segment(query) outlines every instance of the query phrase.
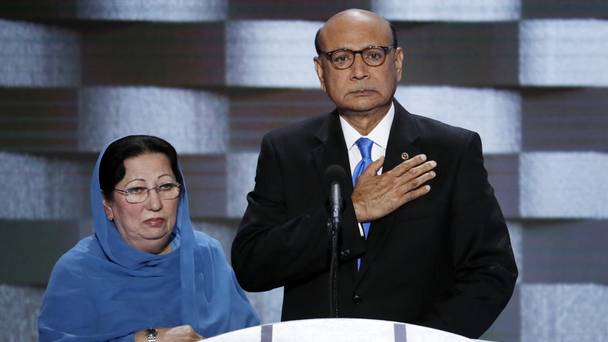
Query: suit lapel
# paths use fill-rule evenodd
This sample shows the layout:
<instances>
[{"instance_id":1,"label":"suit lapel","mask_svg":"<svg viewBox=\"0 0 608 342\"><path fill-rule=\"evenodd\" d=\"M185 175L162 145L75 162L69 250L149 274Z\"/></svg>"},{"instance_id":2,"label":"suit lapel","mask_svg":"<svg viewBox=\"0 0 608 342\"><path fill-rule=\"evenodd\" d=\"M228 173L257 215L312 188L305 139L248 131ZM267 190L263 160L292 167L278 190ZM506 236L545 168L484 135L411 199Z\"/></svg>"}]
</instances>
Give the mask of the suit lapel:
<instances>
[{"instance_id":1,"label":"suit lapel","mask_svg":"<svg viewBox=\"0 0 608 342\"><path fill-rule=\"evenodd\" d=\"M402 154L406 152L409 158L422 153L416 142L419 136L419 130L413 117L396 101L394 101L395 109L395 114L391 128L386 151L385 160L383 167L383 173L392 169L403 161ZM362 261L362 267L357 276L357 281L354 287L357 287L363 278L368 269L373 266L373 262L382 248L384 242L393 228L393 224L396 212L401 209L397 209L388 215L384 217L372 222L368 239L367 252Z\"/></svg>"},{"instance_id":2,"label":"suit lapel","mask_svg":"<svg viewBox=\"0 0 608 342\"><path fill-rule=\"evenodd\" d=\"M324 174L326 169L331 165L336 164L344 168L346 174L350 176L350 166L346 147L337 112L335 111L329 114L315 135L320 142L318 146L311 151L312 158L316 167L322 183L324 183ZM349 197L352 193L353 187L351 182L345 182L343 195ZM323 191L326 199L329 192L329 188L324 186Z\"/></svg>"}]
</instances>

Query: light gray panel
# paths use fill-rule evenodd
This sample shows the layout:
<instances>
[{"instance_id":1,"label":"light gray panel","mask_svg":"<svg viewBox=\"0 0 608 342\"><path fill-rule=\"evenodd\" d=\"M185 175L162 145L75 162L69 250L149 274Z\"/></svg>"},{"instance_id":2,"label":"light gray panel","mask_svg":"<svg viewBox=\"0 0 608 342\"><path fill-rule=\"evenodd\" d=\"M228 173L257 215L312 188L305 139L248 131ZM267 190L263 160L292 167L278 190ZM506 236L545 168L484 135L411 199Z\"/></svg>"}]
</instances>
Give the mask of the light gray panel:
<instances>
[{"instance_id":1,"label":"light gray panel","mask_svg":"<svg viewBox=\"0 0 608 342\"><path fill-rule=\"evenodd\" d=\"M457 22L461 21L470 22L501 21L510 21L519 19L521 5L520 0L410 0L406 1L400 0L371 0L371 9L390 20L415 21L452 21Z\"/></svg>"},{"instance_id":2,"label":"light gray panel","mask_svg":"<svg viewBox=\"0 0 608 342\"><path fill-rule=\"evenodd\" d=\"M77 4L78 17L83 18L92 19L152 21L189 22L222 20L226 17L227 7L226 0L131 0L127 1L123 0L79 0Z\"/></svg>"},{"instance_id":3,"label":"light gray panel","mask_svg":"<svg viewBox=\"0 0 608 342\"><path fill-rule=\"evenodd\" d=\"M604 286L589 284L524 284L521 288L522 300L521 304L522 324L522 342L554 341L567 342L594 341L605 341L608 334L608 307L604 304L608 302L608 289Z\"/></svg>"},{"instance_id":4,"label":"light gray panel","mask_svg":"<svg viewBox=\"0 0 608 342\"><path fill-rule=\"evenodd\" d=\"M17 21L9 21L0 19L0 86L27 86L31 87L76 86L80 83L80 40L77 34L64 29L32 23Z\"/></svg>"},{"instance_id":5,"label":"light gray panel","mask_svg":"<svg viewBox=\"0 0 608 342\"><path fill-rule=\"evenodd\" d=\"M525 153L520 156L520 211L523 218L608 218L608 184L605 173L608 168L608 154L589 152L562 152L548 153L539 152L535 153Z\"/></svg>"},{"instance_id":6,"label":"light gray panel","mask_svg":"<svg viewBox=\"0 0 608 342\"><path fill-rule=\"evenodd\" d=\"M38 341L37 326L37 319L40 306L42 302L43 290L39 288L31 287L20 287L0 284L0 307L2 308L0 318L0 340L7 342L19 342Z\"/></svg>"},{"instance_id":7,"label":"light gray panel","mask_svg":"<svg viewBox=\"0 0 608 342\"><path fill-rule=\"evenodd\" d=\"M318 22L294 21L249 20L228 22L226 29L226 80L228 85L252 87L314 88L319 88L319 82L314 69L313 58L316 54L314 46L315 33L322 24Z\"/></svg>"},{"instance_id":8,"label":"light gray panel","mask_svg":"<svg viewBox=\"0 0 608 342\"><path fill-rule=\"evenodd\" d=\"M58 219L79 218L83 216L88 207L88 190L86 186L89 175L85 172L80 164L75 161L40 157L10 153L0 152L0 176L3 180L4 191L11 196L0 196L0 218L18 219Z\"/></svg>"},{"instance_id":9,"label":"light gray panel","mask_svg":"<svg viewBox=\"0 0 608 342\"><path fill-rule=\"evenodd\" d=\"M280 322L281 318L281 312L283 297L283 287L268 291L255 293L248 292L247 295L249 299L259 316L261 324Z\"/></svg>"},{"instance_id":10,"label":"light gray panel","mask_svg":"<svg viewBox=\"0 0 608 342\"><path fill-rule=\"evenodd\" d=\"M129 134L147 134L159 136L170 142L179 153L220 153L226 151L227 139L227 122L228 102L223 96L208 92L191 90L150 87L92 87L81 89L79 96L79 149L83 151L98 151L110 141Z\"/></svg>"},{"instance_id":11,"label":"light gray panel","mask_svg":"<svg viewBox=\"0 0 608 342\"><path fill-rule=\"evenodd\" d=\"M439 86L435 87L423 86L401 86L397 88L396 97L410 112L433 118L455 126L460 126L478 132L481 136L485 153L510 153L519 152L521 148L521 98L517 92L501 90L478 88L468 88Z\"/></svg>"},{"instance_id":12,"label":"light gray panel","mask_svg":"<svg viewBox=\"0 0 608 342\"><path fill-rule=\"evenodd\" d=\"M608 80L608 36L608 21L604 20L581 19L573 20L530 20L522 21L520 25L520 63L519 78L521 84L533 86L608 86Z\"/></svg>"},{"instance_id":13,"label":"light gray panel","mask_svg":"<svg viewBox=\"0 0 608 342\"><path fill-rule=\"evenodd\" d=\"M492 341L509 342L520 342L521 322L521 297L519 288L517 285L513 294L507 305L487 331L481 336L479 340L474 340L472 341L488 342Z\"/></svg>"},{"instance_id":14,"label":"light gray panel","mask_svg":"<svg viewBox=\"0 0 608 342\"><path fill-rule=\"evenodd\" d=\"M247 206L247 201L246 199L247 193L253 190L255 183L255 177L258 153L252 152L250 153L235 153L227 155L227 167L226 172L228 176L227 181L227 212L229 217L241 218L244 213Z\"/></svg>"}]
</instances>

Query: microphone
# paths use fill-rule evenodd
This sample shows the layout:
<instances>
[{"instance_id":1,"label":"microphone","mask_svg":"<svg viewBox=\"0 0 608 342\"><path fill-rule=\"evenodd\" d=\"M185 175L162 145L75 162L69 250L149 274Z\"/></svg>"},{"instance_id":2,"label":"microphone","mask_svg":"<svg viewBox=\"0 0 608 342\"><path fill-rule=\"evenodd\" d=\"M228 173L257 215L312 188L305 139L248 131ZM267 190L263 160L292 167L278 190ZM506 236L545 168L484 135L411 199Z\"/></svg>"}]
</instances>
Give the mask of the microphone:
<instances>
[{"instance_id":1,"label":"microphone","mask_svg":"<svg viewBox=\"0 0 608 342\"><path fill-rule=\"evenodd\" d=\"M343 200L341 190L346 179L346 173L343 167L335 164L330 166L326 169L324 177L327 183L330 187L330 194L329 198L330 204L330 218L327 225L329 229L331 252L331 256L329 278L330 317L336 318L339 317L338 298L338 269L339 265L338 256L338 241L342 209L343 209Z\"/></svg>"},{"instance_id":2,"label":"microphone","mask_svg":"<svg viewBox=\"0 0 608 342\"><path fill-rule=\"evenodd\" d=\"M328 167L325 172L325 179L327 183L330 187L330 194L329 198L330 204L330 217L331 221L336 227L339 225L341 218L341 214L343 207L342 189L346 175L344 168L339 165L335 164Z\"/></svg>"}]
</instances>

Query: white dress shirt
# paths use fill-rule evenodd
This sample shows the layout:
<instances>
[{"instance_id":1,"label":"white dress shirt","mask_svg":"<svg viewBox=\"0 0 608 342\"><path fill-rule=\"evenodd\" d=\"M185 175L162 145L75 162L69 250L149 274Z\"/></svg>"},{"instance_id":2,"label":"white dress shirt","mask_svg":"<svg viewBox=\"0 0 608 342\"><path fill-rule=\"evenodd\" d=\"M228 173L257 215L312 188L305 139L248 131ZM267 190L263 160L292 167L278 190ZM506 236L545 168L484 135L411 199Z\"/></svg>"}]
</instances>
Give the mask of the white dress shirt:
<instances>
[{"instance_id":1,"label":"white dress shirt","mask_svg":"<svg viewBox=\"0 0 608 342\"><path fill-rule=\"evenodd\" d=\"M363 136L354 128L341 116L339 116L341 126L348 152L351 175L353 174L357 164L363 159L356 143L359 138L365 137L373 141L371 153L371 159L374 161L385 155L389 136L394 116L394 104L391 103L391 105L387 113L372 131L367 136ZM362 229L361 223L358 223L360 236L364 236L363 227ZM382 172L382 168L377 173L379 174Z\"/></svg>"},{"instance_id":2,"label":"white dress shirt","mask_svg":"<svg viewBox=\"0 0 608 342\"><path fill-rule=\"evenodd\" d=\"M363 136L354 128L340 115L340 122L346 145L348 152L351 174L353 174L357 164L361 161L362 156L355 142L360 138L365 137L373 141L371 156L372 160L374 161L385 155L389 136L394 116L394 104L392 104L387 113L377 125L367 136ZM379 174L383 171L379 170Z\"/></svg>"}]
</instances>

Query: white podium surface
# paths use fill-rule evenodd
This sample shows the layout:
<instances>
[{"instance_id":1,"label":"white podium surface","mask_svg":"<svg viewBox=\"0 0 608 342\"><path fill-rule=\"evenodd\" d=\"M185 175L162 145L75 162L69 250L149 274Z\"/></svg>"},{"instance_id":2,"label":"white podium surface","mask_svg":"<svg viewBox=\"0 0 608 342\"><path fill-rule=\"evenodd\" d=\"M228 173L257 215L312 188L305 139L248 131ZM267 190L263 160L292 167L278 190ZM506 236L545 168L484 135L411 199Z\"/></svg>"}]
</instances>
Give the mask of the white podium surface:
<instances>
[{"instance_id":1,"label":"white podium surface","mask_svg":"<svg viewBox=\"0 0 608 342\"><path fill-rule=\"evenodd\" d=\"M227 333L203 340L207 342L296 342L302 341L321 342L409 342L455 342L476 341L459 335L426 327L403 323L379 320L343 318L345 319L316 319L289 321L252 327Z\"/></svg>"}]
</instances>

